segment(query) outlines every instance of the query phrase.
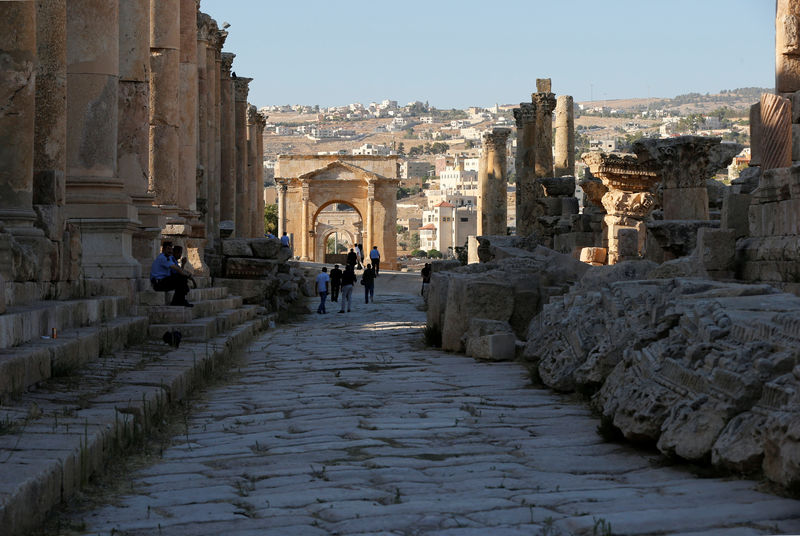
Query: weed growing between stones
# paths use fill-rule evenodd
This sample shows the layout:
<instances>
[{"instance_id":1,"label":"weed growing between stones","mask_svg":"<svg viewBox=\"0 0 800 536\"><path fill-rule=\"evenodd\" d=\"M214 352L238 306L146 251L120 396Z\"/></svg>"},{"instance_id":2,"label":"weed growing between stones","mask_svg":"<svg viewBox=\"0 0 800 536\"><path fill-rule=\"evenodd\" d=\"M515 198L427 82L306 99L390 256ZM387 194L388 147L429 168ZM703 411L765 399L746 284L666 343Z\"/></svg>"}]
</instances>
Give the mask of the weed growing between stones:
<instances>
[{"instance_id":1,"label":"weed growing between stones","mask_svg":"<svg viewBox=\"0 0 800 536\"><path fill-rule=\"evenodd\" d=\"M441 330L438 326L434 325L428 325L423 329L423 334L426 346L440 348L442 344L442 334Z\"/></svg>"},{"instance_id":2,"label":"weed growing between stones","mask_svg":"<svg viewBox=\"0 0 800 536\"><path fill-rule=\"evenodd\" d=\"M603 518L593 518L594 524L592 532L593 536L611 536L612 534L611 523Z\"/></svg>"}]
</instances>

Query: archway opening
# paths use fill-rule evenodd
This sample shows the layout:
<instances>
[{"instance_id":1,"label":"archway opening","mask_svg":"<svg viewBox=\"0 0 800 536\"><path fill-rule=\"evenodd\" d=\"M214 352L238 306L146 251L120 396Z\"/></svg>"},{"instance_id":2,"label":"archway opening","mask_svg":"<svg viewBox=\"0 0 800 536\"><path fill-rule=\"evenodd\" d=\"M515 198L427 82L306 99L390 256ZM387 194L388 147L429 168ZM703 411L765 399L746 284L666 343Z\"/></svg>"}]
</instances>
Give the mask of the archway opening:
<instances>
[{"instance_id":1,"label":"archway opening","mask_svg":"<svg viewBox=\"0 0 800 536\"><path fill-rule=\"evenodd\" d=\"M334 200L323 205L314 217L313 226L315 241L314 247L315 259L330 264L345 264L346 256L350 249L362 243L363 231L363 220L360 213L353 204L340 200Z\"/></svg>"}]
</instances>

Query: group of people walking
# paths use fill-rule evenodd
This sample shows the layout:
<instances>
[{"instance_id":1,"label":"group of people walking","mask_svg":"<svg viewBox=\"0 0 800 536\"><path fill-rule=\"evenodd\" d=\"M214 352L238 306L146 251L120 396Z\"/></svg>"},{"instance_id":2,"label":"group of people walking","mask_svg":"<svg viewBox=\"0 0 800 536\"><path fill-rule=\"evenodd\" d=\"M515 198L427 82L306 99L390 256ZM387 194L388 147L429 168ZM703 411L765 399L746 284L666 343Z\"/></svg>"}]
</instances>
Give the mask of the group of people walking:
<instances>
[{"instance_id":1,"label":"group of people walking","mask_svg":"<svg viewBox=\"0 0 800 536\"><path fill-rule=\"evenodd\" d=\"M332 302L338 302L341 296L339 313L351 312L351 306L353 287L359 281L355 272L356 268L362 269L363 252L356 253L355 248L361 249L359 244L348 251L344 270L340 269L337 263L328 275L327 267L323 267L316 278L315 289L320 301L317 311L318 314L326 314L326 301L329 294ZM374 301L374 291L375 279L379 274L380 254L376 245L370 252L370 263L368 263L361 276L361 283L364 287L365 304Z\"/></svg>"}]
</instances>

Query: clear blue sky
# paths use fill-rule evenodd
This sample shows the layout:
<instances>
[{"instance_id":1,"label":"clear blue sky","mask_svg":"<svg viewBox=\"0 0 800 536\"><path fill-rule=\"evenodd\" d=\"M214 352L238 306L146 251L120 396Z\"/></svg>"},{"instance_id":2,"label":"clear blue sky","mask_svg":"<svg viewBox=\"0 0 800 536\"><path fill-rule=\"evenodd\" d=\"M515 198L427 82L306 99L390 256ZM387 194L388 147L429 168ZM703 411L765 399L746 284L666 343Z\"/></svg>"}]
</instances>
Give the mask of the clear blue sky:
<instances>
[{"instance_id":1,"label":"clear blue sky","mask_svg":"<svg viewBox=\"0 0 800 536\"><path fill-rule=\"evenodd\" d=\"M536 78L552 77L554 93L573 95L577 101L638 97L669 97L694 91L703 93L749 86L774 87L774 0L406 0L400 3L377 0L202 0L200 8L221 23L231 23L225 50L236 54L233 70L240 76L253 77L249 101L259 106L274 104L316 104L327 106L392 99L402 104L419 99L442 109L513 103L529 100Z\"/></svg>"}]
</instances>

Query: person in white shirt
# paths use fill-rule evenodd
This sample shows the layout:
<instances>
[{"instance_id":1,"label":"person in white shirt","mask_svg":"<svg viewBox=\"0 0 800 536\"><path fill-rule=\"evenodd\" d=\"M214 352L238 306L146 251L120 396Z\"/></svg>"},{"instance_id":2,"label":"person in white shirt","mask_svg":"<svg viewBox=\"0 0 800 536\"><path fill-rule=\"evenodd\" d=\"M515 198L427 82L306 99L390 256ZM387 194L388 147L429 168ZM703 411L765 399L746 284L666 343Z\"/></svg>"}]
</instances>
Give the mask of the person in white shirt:
<instances>
[{"instance_id":1,"label":"person in white shirt","mask_svg":"<svg viewBox=\"0 0 800 536\"><path fill-rule=\"evenodd\" d=\"M330 278L327 272L327 267L323 267L321 273L316 278L316 292L320 299L320 303L317 312L319 314L326 314L325 305L326 299L329 291L330 283Z\"/></svg>"},{"instance_id":2,"label":"person in white shirt","mask_svg":"<svg viewBox=\"0 0 800 536\"><path fill-rule=\"evenodd\" d=\"M376 278L379 274L380 254L377 246L373 246L372 251L371 249L370 254L371 263L375 273Z\"/></svg>"}]
</instances>

